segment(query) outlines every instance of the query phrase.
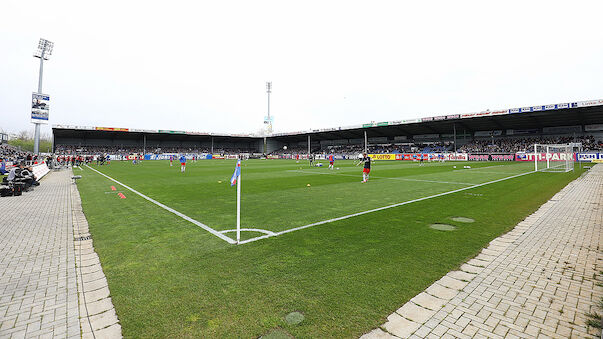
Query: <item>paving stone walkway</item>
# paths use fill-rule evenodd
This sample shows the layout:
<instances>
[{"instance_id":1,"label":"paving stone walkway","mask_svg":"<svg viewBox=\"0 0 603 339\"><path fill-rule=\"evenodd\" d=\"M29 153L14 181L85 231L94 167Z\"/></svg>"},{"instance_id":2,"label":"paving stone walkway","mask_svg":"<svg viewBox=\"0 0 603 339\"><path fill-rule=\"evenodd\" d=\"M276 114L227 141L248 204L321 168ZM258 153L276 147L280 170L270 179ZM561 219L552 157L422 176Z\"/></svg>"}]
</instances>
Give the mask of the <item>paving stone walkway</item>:
<instances>
[{"instance_id":1,"label":"paving stone walkway","mask_svg":"<svg viewBox=\"0 0 603 339\"><path fill-rule=\"evenodd\" d=\"M586 313L593 312L602 313L595 307L603 298L602 280L603 258L600 254L603 249L602 239L603 223L603 163L594 166L588 173L568 185L537 211L520 223L510 232L494 240L475 258L462 265L459 271L450 272L389 316L387 323L361 337L366 339L373 338L601 338L601 331L586 326Z\"/></svg>"},{"instance_id":2,"label":"paving stone walkway","mask_svg":"<svg viewBox=\"0 0 603 339\"><path fill-rule=\"evenodd\" d=\"M76 261L81 262L92 257L91 244L76 244L73 232L87 231L76 186L71 183L72 170L63 170L56 172L52 172L43 178L39 187L18 197L7 197L0 200L1 213L0 218L0 338L77 338L89 336L94 328L105 329L118 322L116 316L113 323L102 325L86 312L80 312L88 305L83 299L92 299L99 300L106 296L99 293L98 298L86 298L78 297L78 282L80 295L87 292L81 266L76 268ZM117 333L113 327L110 337L121 337L121 328ZM95 272L99 274L100 262ZM84 253L90 257L84 259ZM102 332L96 338L103 337ZM86 322L90 327L83 327Z\"/></svg>"}]
</instances>

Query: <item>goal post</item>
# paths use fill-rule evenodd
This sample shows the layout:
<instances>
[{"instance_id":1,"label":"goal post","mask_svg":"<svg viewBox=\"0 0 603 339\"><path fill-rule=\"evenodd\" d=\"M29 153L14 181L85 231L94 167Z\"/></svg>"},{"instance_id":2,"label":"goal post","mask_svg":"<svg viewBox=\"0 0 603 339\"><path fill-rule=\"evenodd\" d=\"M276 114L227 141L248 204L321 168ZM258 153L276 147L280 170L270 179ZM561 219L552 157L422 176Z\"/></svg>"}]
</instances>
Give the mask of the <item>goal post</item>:
<instances>
[{"instance_id":1,"label":"goal post","mask_svg":"<svg viewBox=\"0 0 603 339\"><path fill-rule=\"evenodd\" d=\"M535 169L535 171L548 172L566 172L573 171L574 167L574 147L570 144L535 144L533 150L533 158Z\"/></svg>"}]
</instances>

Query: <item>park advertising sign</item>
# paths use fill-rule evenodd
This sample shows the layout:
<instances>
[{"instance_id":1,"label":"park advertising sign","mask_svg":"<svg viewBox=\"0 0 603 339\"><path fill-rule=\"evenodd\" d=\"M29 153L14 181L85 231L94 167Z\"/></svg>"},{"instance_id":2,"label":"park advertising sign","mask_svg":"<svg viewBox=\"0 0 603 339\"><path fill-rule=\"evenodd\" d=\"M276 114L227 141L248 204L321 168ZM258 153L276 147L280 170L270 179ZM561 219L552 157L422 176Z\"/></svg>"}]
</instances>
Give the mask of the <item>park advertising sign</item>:
<instances>
[{"instance_id":1,"label":"park advertising sign","mask_svg":"<svg viewBox=\"0 0 603 339\"><path fill-rule=\"evenodd\" d=\"M373 160L396 160L396 154L368 154L369 157Z\"/></svg>"},{"instance_id":2,"label":"park advertising sign","mask_svg":"<svg viewBox=\"0 0 603 339\"><path fill-rule=\"evenodd\" d=\"M538 154L530 153L516 153L515 157L515 161L567 161L568 156L572 158L569 160L575 160L575 153L568 153L570 154L564 153L536 153Z\"/></svg>"},{"instance_id":3,"label":"park advertising sign","mask_svg":"<svg viewBox=\"0 0 603 339\"><path fill-rule=\"evenodd\" d=\"M32 100L31 119L36 123L46 123L49 119L49 95L40 93L32 92Z\"/></svg>"}]
</instances>

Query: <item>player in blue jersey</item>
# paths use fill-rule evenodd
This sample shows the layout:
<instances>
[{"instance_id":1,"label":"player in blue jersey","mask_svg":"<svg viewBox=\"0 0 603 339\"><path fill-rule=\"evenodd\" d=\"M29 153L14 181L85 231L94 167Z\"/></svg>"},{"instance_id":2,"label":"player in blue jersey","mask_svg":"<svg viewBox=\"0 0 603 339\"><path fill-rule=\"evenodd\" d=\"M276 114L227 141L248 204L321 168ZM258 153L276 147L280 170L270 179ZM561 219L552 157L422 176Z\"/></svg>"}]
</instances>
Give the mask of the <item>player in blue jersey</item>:
<instances>
[{"instance_id":1,"label":"player in blue jersey","mask_svg":"<svg viewBox=\"0 0 603 339\"><path fill-rule=\"evenodd\" d=\"M179 159L181 164L181 172L185 172L186 164L186 157L183 155L181 155Z\"/></svg>"},{"instance_id":2,"label":"player in blue jersey","mask_svg":"<svg viewBox=\"0 0 603 339\"><path fill-rule=\"evenodd\" d=\"M334 162L335 158L333 154L332 154L328 156L329 164L329 169L333 170L334 168Z\"/></svg>"}]
</instances>

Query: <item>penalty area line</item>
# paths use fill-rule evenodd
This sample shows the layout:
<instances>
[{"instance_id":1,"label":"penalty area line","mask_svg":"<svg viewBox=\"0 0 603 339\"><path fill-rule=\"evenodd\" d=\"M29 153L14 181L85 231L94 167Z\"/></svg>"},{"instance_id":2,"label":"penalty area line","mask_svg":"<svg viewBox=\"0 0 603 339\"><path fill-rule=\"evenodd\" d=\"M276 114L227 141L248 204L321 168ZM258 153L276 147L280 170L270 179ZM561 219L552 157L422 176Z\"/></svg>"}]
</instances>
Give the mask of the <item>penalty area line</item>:
<instances>
[{"instance_id":1,"label":"penalty area line","mask_svg":"<svg viewBox=\"0 0 603 339\"><path fill-rule=\"evenodd\" d=\"M85 166L97 173L118 184L126 188L136 194L160 207L204 229L210 233L231 244L235 244L237 242L229 237L200 222L185 215L147 196L124 184L87 165Z\"/></svg>"},{"instance_id":2,"label":"penalty area line","mask_svg":"<svg viewBox=\"0 0 603 339\"><path fill-rule=\"evenodd\" d=\"M324 224L347 219L362 215L380 211L409 204L426 200L451 194L475 188L499 182L530 174L535 173L535 171L531 171L499 179L475 185L454 190L433 195L412 200L398 203L365 211L355 213L310 224L274 233L274 235L266 235L242 241L238 244L243 244L288 233L312 227Z\"/></svg>"}]
</instances>

